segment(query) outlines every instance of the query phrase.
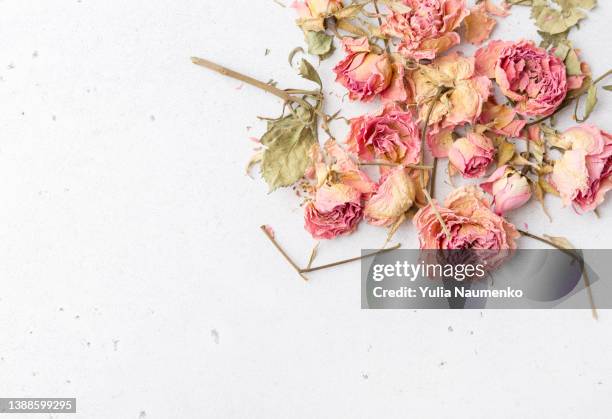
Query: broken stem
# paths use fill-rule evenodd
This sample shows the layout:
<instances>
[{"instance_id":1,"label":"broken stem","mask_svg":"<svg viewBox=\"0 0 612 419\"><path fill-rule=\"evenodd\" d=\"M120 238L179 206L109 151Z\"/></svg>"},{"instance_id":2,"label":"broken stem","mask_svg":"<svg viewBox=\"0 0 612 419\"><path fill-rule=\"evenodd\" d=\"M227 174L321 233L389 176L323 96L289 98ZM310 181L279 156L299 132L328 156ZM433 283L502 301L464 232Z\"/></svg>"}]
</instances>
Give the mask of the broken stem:
<instances>
[{"instance_id":1,"label":"broken stem","mask_svg":"<svg viewBox=\"0 0 612 419\"><path fill-rule=\"evenodd\" d=\"M301 98L296 97L283 90L276 88L276 87L230 69L205 59L197 57L191 57L192 62L195 64L211 70L223 75L246 83L270 93L288 102L293 102L298 104L307 108L311 107L311 105Z\"/></svg>"},{"instance_id":2,"label":"broken stem","mask_svg":"<svg viewBox=\"0 0 612 419\"><path fill-rule=\"evenodd\" d=\"M398 243L398 244L392 247L383 249L364 255L357 257L344 260L307 269L303 269L299 272L303 273L307 273L320 270L329 268L356 261L394 250L398 249L402 245Z\"/></svg>"},{"instance_id":3,"label":"broken stem","mask_svg":"<svg viewBox=\"0 0 612 419\"><path fill-rule=\"evenodd\" d=\"M267 230L265 225L262 225L260 228L273 244L281 254L287 261L306 282L309 279L304 275L302 271L299 267L289 256L284 250L278 243L272 234Z\"/></svg>"}]
</instances>

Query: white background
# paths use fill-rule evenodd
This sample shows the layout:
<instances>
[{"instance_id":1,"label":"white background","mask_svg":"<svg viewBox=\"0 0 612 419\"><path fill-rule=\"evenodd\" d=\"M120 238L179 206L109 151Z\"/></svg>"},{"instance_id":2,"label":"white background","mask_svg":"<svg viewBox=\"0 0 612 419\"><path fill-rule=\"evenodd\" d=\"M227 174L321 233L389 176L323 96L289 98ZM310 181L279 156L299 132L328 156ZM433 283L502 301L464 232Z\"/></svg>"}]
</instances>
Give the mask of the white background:
<instances>
[{"instance_id":1,"label":"white background","mask_svg":"<svg viewBox=\"0 0 612 419\"><path fill-rule=\"evenodd\" d=\"M70 0L1 0L0 7L0 397L78 397L79 419L316 417L609 418L612 371L609 311L595 322L588 311L361 311L358 263L310 275L310 283L303 283L257 227L266 222L275 228L278 240L303 264L314 242L302 228L300 201L290 190L268 194L264 182L247 178L243 169L255 145L247 139L265 131L255 115L277 116L281 108L279 99L190 64L190 55L203 56L266 81L273 78L283 87L308 87L287 64L287 53L303 42L292 12L269 0ZM612 248L609 201L602 207L599 221L592 214L579 216L553 198L549 202L555 223L549 223L536 202L510 215L511 220L535 233L566 235L577 247ZM609 52L612 2L605 1L573 37L597 76L612 67ZM362 247L380 247L386 232L365 225L353 236L321 244L318 264L357 255ZM502 38L537 37L525 10L517 7L494 34ZM330 77L330 66L338 60L339 53L320 67L330 94L329 112L337 109L344 91ZM603 95L592 120L609 130L610 97ZM406 247L416 247L415 230L406 224L395 238ZM345 105L346 116L377 108ZM535 245L521 238L522 248ZM440 175L439 196L445 194Z\"/></svg>"}]
</instances>

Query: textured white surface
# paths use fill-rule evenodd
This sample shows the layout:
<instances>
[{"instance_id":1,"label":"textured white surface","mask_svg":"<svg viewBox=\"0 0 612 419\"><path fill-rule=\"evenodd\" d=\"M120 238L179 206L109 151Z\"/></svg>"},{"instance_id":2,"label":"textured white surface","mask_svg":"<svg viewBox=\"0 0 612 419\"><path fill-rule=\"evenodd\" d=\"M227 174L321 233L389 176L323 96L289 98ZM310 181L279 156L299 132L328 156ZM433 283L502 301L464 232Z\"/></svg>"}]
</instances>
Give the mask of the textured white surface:
<instances>
[{"instance_id":1,"label":"textured white surface","mask_svg":"<svg viewBox=\"0 0 612 419\"><path fill-rule=\"evenodd\" d=\"M127 0L1 0L0 5L0 273L0 397L78 397L79 419L317 417L608 418L612 380L610 317L606 311L596 323L587 311L467 311L360 311L359 264L311 275L311 283L303 284L258 229L261 223L272 223L279 239L300 262L306 260L312 241L303 230L298 199L288 190L267 196L264 182L247 179L242 171L253 146L248 137L261 135L264 127L254 116L278 114L278 99L190 64L190 55L203 56L265 80L273 78L282 86L306 86L285 63L288 52L303 41L290 12L270 0ZM580 247L612 248L609 202L601 208L602 218L578 216L552 199L548 202L555 222L550 224L535 202L510 217L534 232L564 235ZM602 5L573 37L597 75L612 67L609 53L612 3L602 0ZM360 248L380 246L385 232L364 225L356 235L321 245L319 263L356 255ZM536 36L525 9L518 9L502 23L495 35L509 39ZM329 78L329 68L338 56L321 66L334 111L344 91ZM593 120L609 130L610 96L603 95ZM406 225L396 236L406 247L416 246L413 229ZM348 116L364 111L364 107L346 106ZM535 245L522 239L522 247Z\"/></svg>"}]
</instances>

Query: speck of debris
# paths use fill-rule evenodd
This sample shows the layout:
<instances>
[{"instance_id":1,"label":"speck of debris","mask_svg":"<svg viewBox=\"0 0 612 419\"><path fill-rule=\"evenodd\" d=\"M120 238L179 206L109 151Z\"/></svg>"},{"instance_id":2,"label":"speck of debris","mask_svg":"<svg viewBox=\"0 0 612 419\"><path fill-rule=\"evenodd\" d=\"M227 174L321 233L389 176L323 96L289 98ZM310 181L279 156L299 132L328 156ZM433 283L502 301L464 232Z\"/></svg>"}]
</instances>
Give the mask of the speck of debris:
<instances>
[{"instance_id":1,"label":"speck of debris","mask_svg":"<svg viewBox=\"0 0 612 419\"><path fill-rule=\"evenodd\" d=\"M15 64L11 63L6 67L10 70L10 69L14 69L15 68Z\"/></svg>"},{"instance_id":2,"label":"speck of debris","mask_svg":"<svg viewBox=\"0 0 612 419\"><path fill-rule=\"evenodd\" d=\"M441 367L445 366L446 364L446 362L445 361L441 361L439 365Z\"/></svg>"},{"instance_id":3,"label":"speck of debris","mask_svg":"<svg viewBox=\"0 0 612 419\"><path fill-rule=\"evenodd\" d=\"M368 380L369 378L368 374L366 373L362 373L361 375L364 380Z\"/></svg>"},{"instance_id":4,"label":"speck of debris","mask_svg":"<svg viewBox=\"0 0 612 419\"><path fill-rule=\"evenodd\" d=\"M216 329L212 329L210 333L213 340L215 344L219 344L220 338L219 333Z\"/></svg>"},{"instance_id":5,"label":"speck of debris","mask_svg":"<svg viewBox=\"0 0 612 419\"><path fill-rule=\"evenodd\" d=\"M448 332L453 332L454 330L452 326L448 326Z\"/></svg>"},{"instance_id":6,"label":"speck of debris","mask_svg":"<svg viewBox=\"0 0 612 419\"><path fill-rule=\"evenodd\" d=\"M76 315L74 318L77 320L80 319L80 315Z\"/></svg>"},{"instance_id":7,"label":"speck of debris","mask_svg":"<svg viewBox=\"0 0 612 419\"><path fill-rule=\"evenodd\" d=\"M61 312L65 311L64 310L64 308L63 307L59 307L58 311L59 310Z\"/></svg>"},{"instance_id":8,"label":"speck of debris","mask_svg":"<svg viewBox=\"0 0 612 419\"><path fill-rule=\"evenodd\" d=\"M268 56L270 53L270 49L266 48L265 51L264 56Z\"/></svg>"},{"instance_id":9,"label":"speck of debris","mask_svg":"<svg viewBox=\"0 0 612 419\"><path fill-rule=\"evenodd\" d=\"M66 380L65 383L67 384L71 384L71 380Z\"/></svg>"},{"instance_id":10,"label":"speck of debris","mask_svg":"<svg viewBox=\"0 0 612 419\"><path fill-rule=\"evenodd\" d=\"M32 58L37 58L38 56L38 51L33 51L32 56Z\"/></svg>"},{"instance_id":11,"label":"speck of debris","mask_svg":"<svg viewBox=\"0 0 612 419\"><path fill-rule=\"evenodd\" d=\"M151 121L155 121L156 119L157 118L153 115L150 115L150 119Z\"/></svg>"},{"instance_id":12,"label":"speck of debris","mask_svg":"<svg viewBox=\"0 0 612 419\"><path fill-rule=\"evenodd\" d=\"M604 383L602 381L598 381L597 383L598 385L602 385Z\"/></svg>"},{"instance_id":13,"label":"speck of debris","mask_svg":"<svg viewBox=\"0 0 612 419\"><path fill-rule=\"evenodd\" d=\"M118 342L119 344L120 340L113 340L113 349L116 353L118 349Z\"/></svg>"},{"instance_id":14,"label":"speck of debris","mask_svg":"<svg viewBox=\"0 0 612 419\"><path fill-rule=\"evenodd\" d=\"M474 335L474 331L470 331L470 335Z\"/></svg>"},{"instance_id":15,"label":"speck of debris","mask_svg":"<svg viewBox=\"0 0 612 419\"><path fill-rule=\"evenodd\" d=\"M56 121L57 119L56 115L53 115L52 118L53 121Z\"/></svg>"},{"instance_id":16,"label":"speck of debris","mask_svg":"<svg viewBox=\"0 0 612 419\"><path fill-rule=\"evenodd\" d=\"M145 411L141 411L139 415L139 419L146 419L147 416Z\"/></svg>"},{"instance_id":17,"label":"speck of debris","mask_svg":"<svg viewBox=\"0 0 612 419\"><path fill-rule=\"evenodd\" d=\"M37 376L37 372L33 371L32 374L33 377L36 377Z\"/></svg>"}]
</instances>

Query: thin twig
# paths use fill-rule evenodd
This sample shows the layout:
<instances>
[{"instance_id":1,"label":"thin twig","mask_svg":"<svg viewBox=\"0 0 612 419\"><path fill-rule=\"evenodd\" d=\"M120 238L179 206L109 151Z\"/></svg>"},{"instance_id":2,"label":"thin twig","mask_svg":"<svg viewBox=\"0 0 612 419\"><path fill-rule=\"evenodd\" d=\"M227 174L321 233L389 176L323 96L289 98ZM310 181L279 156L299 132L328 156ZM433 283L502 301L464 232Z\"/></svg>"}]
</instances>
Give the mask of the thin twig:
<instances>
[{"instance_id":1,"label":"thin twig","mask_svg":"<svg viewBox=\"0 0 612 419\"><path fill-rule=\"evenodd\" d=\"M241 81L270 93L288 102L293 102L310 109L310 104L301 98L292 95L283 90L277 88L269 84L230 69L205 59L196 57L192 57L191 60L195 64L214 71L225 76Z\"/></svg>"},{"instance_id":2,"label":"thin twig","mask_svg":"<svg viewBox=\"0 0 612 419\"><path fill-rule=\"evenodd\" d=\"M329 268L356 261L366 258L374 256L394 250L395 250L401 247L401 244L398 244L392 247L379 250L365 255L336 262L315 267L301 270L301 273L307 273L320 270Z\"/></svg>"},{"instance_id":3,"label":"thin twig","mask_svg":"<svg viewBox=\"0 0 612 419\"><path fill-rule=\"evenodd\" d=\"M517 231L521 234L525 236L549 245L567 254L579 262L583 276L588 297L591 308L593 318L597 320L598 319L598 315L594 300L586 267L584 260L580 255L570 249L563 248L551 241L523 230L518 229Z\"/></svg>"},{"instance_id":4,"label":"thin twig","mask_svg":"<svg viewBox=\"0 0 612 419\"><path fill-rule=\"evenodd\" d=\"M398 167L402 167L421 170L432 170L434 166L423 165L405 164L407 165L387 162L359 162L358 164L361 166L381 166Z\"/></svg>"},{"instance_id":5,"label":"thin twig","mask_svg":"<svg viewBox=\"0 0 612 419\"><path fill-rule=\"evenodd\" d=\"M272 234L267 230L265 225L262 225L260 228L270 240L277 249L287 261L306 282L309 279L304 275L302 271L299 267L289 256L284 250L278 243Z\"/></svg>"},{"instance_id":6,"label":"thin twig","mask_svg":"<svg viewBox=\"0 0 612 419\"><path fill-rule=\"evenodd\" d=\"M438 164L438 160L435 156L433 159L433 165L429 182L429 193L432 198L435 198L435 187L437 167Z\"/></svg>"},{"instance_id":7,"label":"thin twig","mask_svg":"<svg viewBox=\"0 0 612 419\"><path fill-rule=\"evenodd\" d=\"M421 134L421 144L420 161L420 165L424 165L424 157L426 140L428 129L429 121L435 107L438 101L441 97L448 89L444 88L440 88L437 93L433 101L428 110L424 124ZM420 174L421 187L426 189L424 172L422 171Z\"/></svg>"},{"instance_id":8,"label":"thin twig","mask_svg":"<svg viewBox=\"0 0 612 419\"><path fill-rule=\"evenodd\" d=\"M375 9L377 15L377 19L379 24L379 27L382 27L383 23L381 17L380 18L380 13L378 5L377 0L373 0L374 9ZM387 53L387 54L391 54L390 48L389 46L389 42L387 38L384 38L385 49Z\"/></svg>"},{"instance_id":9,"label":"thin twig","mask_svg":"<svg viewBox=\"0 0 612 419\"><path fill-rule=\"evenodd\" d=\"M450 233L441 215L437 209L433 201L426 188L422 189L435 215L442 227L447 239L451 237Z\"/></svg>"}]
</instances>

